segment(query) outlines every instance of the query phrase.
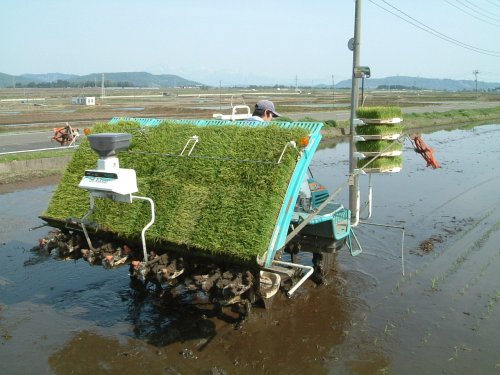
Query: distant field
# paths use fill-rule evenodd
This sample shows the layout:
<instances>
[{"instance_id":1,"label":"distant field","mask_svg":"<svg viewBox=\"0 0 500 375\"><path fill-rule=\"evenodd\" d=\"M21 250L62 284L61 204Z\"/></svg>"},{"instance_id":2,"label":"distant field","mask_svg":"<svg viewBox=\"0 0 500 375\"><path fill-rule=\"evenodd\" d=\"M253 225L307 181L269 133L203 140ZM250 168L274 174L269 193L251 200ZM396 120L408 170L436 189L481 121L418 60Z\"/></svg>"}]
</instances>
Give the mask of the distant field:
<instances>
[{"instance_id":1,"label":"distant field","mask_svg":"<svg viewBox=\"0 0 500 375\"><path fill-rule=\"evenodd\" d=\"M211 118L214 113L230 113L231 106L245 104L252 107L257 100L265 98L274 101L279 112L286 116L296 118L303 114L313 117L315 113L321 114L319 120L338 118L340 114L349 110L350 100L350 90L315 89L298 93L293 90L280 90L273 88L258 91L238 89L212 89L208 90L194 89L170 89L106 88L106 97L101 98L101 88L85 88L83 89L0 89L0 125L6 125L30 123L45 123L107 120L116 116L186 118ZM477 102L480 109L482 103L492 104L500 101L500 94L496 93L446 92L420 91L365 91L364 106L431 107L452 103L469 102ZM97 105L93 106L73 105L70 98L74 96L95 96Z\"/></svg>"}]
</instances>

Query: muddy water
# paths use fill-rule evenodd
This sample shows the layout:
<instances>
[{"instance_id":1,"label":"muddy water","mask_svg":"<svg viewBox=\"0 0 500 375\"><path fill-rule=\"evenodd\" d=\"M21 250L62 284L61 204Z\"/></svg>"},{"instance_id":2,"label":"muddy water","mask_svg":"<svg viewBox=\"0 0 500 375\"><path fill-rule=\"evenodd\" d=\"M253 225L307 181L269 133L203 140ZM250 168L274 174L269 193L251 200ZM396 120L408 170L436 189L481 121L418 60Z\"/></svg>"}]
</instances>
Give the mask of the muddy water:
<instances>
[{"instance_id":1,"label":"muddy water","mask_svg":"<svg viewBox=\"0 0 500 375\"><path fill-rule=\"evenodd\" d=\"M405 143L405 166L400 174L373 176L374 193L373 216L367 222L405 227L403 277L401 259L402 229L361 224L355 231L365 251L359 257L351 257L345 250L338 254L329 285L317 287L308 281L292 300L279 295L270 310L254 308L248 322L240 329L235 329L233 314L216 318L202 298L190 300L180 291L175 301L160 305L153 296L140 296L130 292L126 269L110 270L90 266L82 261L60 261L53 256L29 251L39 238L48 233L46 228L28 230L41 223L37 217L45 208L54 186L44 187L0 195L0 374L278 374L432 374L495 374L500 372L499 339L500 315L500 217L499 124L425 135L426 142L433 146L442 168L437 170L426 169L424 160ZM318 152L311 168L314 176L333 190L345 180L347 146L342 144ZM366 199L367 175L361 178L362 200ZM339 199L348 202L344 193Z\"/></svg>"}]
</instances>

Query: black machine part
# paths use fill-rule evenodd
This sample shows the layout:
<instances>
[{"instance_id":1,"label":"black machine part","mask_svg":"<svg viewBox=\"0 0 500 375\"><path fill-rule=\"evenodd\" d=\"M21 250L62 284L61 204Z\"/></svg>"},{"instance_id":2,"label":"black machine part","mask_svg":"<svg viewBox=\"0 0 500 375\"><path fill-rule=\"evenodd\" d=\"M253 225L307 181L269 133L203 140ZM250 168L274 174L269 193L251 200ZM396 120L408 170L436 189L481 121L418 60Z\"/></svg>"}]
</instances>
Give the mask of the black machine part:
<instances>
[{"instance_id":1,"label":"black machine part","mask_svg":"<svg viewBox=\"0 0 500 375\"><path fill-rule=\"evenodd\" d=\"M98 153L100 158L104 158L116 155L116 152L128 149L132 135L128 133L101 133L99 134L92 134L87 137L90 143L91 148Z\"/></svg>"}]
</instances>

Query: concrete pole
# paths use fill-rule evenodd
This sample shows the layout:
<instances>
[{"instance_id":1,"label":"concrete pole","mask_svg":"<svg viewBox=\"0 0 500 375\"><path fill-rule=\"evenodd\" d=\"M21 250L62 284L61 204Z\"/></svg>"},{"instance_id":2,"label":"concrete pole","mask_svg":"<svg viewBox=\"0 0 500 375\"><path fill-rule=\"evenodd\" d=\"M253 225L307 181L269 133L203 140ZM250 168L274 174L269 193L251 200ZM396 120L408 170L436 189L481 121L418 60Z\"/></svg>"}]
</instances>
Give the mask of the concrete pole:
<instances>
[{"instance_id":1,"label":"concrete pole","mask_svg":"<svg viewBox=\"0 0 500 375\"><path fill-rule=\"evenodd\" d=\"M350 133L349 178L349 209L351 210L352 218L352 225L355 226L359 223L359 209L360 205L359 186L358 176L353 176L354 170L357 166L357 159L352 155L355 151L355 144L354 139L355 131L354 120L356 117L356 109L358 108L359 88L359 80L355 75L355 70L359 67L360 53L360 41L361 19L361 0L356 0L355 8L354 38L352 80L351 101L350 128Z\"/></svg>"},{"instance_id":2,"label":"concrete pole","mask_svg":"<svg viewBox=\"0 0 500 375\"><path fill-rule=\"evenodd\" d=\"M332 75L332 95L333 107L335 104L335 82L334 75Z\"/></svg>"},{"instance_id":3,"label":"concrete pole","mask_svg":"<svg viewBox=\"0 0 500 375\"><path fill-rule=\"evenodd\" d=\"M105 96L105 88L104 77L104 73L102 73L101 84L101 98L104 98Z\"/></svg>"},{"instance_id":4,"label":"concrete pole","mask_svg":"<svg viewBox=\"0 0 500 375\"><path fill-rule=\"evenodd\" d=\"M475 88L476 96L478 91L477 80L477 76L479 72L478 70L474 70L473 73L475 76Z\"/></svg>"}]
</instances>

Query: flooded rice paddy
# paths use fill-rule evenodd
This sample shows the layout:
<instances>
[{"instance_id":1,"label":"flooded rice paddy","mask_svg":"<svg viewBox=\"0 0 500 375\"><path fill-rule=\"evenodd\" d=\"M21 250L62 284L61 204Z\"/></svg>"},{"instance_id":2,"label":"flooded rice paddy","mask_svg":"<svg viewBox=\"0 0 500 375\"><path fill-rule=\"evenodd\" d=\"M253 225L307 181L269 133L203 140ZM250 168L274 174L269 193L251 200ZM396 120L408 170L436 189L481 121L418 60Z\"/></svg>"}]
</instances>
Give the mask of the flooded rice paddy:
<instances>
[{"instance_id":1,"label":"flooded rice paddy","mask_svg":"<svg viewBox=\"0 0 500 375\"><path fill-rule=\"evenodd\" d=\"M414 152L409 141L405 141L404 166L402 173L373 176L374 196L372 223L405 227L403 277L401 259L402 229L361 224L355 230L365 252L353 258L344 250L338 253L329 285L318 286L308 281L291 300L280 294L269 310L254 308L248 321L238 330L233 316L217 317L200 302L197 309L181 292L174 300L160 304L153 295L139 296L130 291L127 269L107 270L101 267L92 267L84 261L62 261L51 255L37 253L30 250L49 229L30 229L42 223L37 217L46 207L54 185L0 195L0 374L335 374L500 374L499 338L500 316L500 169L500 124L465 130L441 131L424 136L443 168L436 170L426 168L424 160ZM347 170L347 145L319 150L311 167L314 177L333 190L345 181ZM361 176L362 202L366 199L367 176ZM345 191L338 199L346 204L348 195Z\"/></svg>"}]
</instances>

